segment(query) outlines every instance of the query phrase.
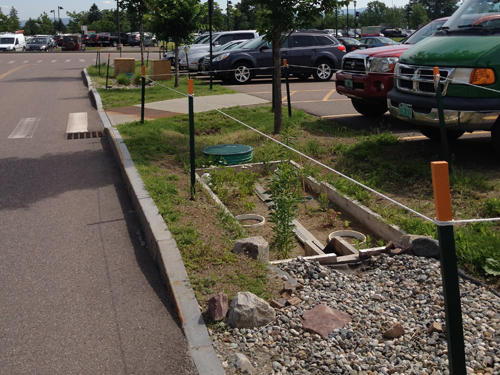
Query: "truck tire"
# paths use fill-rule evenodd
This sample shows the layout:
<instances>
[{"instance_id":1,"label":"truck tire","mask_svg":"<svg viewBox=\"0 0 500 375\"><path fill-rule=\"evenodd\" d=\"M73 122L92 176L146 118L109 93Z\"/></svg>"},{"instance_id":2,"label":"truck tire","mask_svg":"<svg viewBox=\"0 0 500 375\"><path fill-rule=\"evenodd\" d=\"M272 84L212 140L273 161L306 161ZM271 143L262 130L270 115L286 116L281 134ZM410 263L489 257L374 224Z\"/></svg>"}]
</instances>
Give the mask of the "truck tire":
<instances>
[{"instance_id":1,"label":"truck tire","mask_svg":"<svg viewBox=\"0 0 500 375\"><path fill-rule=\"evenodd\" d=\"M439 141L441 140L441 132L439 128L430 127L424 126L417 127L423 135L432 140ZM453 141L461 137L465 132L466 131L452 130L446 130L447 137L449 141Z\"/></svg>"},{"instance_id":2,"label":"truck tire","mask_svg":"<svg viewBox=\"0 0 500 375\"><path fill-rule=\"evenodd\" d=\"M307 78L309 78L311 74L309 73L297 73L293 75L298 78L301 81L305 81L309 79Z\"/></svg>"},{"instance_id":3,"label":"truck tire","mask_svg":"<svg viewBox=\"0 0 500 375\"><path fill-rule=\"evenodd\" d=\"M362 115L368 117L379 117L383 115L387 112L388 108L386 102L378 102L359 99L351 99L353 107Z\"/></svg>"},{"instance_id":4,"label":"truck tire","mask_svg":"<svg viewBox=\"0 0 500 375\"><path fill-rule=\"evenodd\" d=\"M316 81L320 81L324 82L328 81L332 78L333 74L333 69L334 69L333 65L330 60L322 59L316 63L315 68L316 68L313 72L313 76Z\"/></svg>"},{"instance_id":5,"label":"truck tire","mask_svg":"<svg viewBox=\"0 0 500 375\"><path fill-rule=\"evenodd\" d=\"M117 41L113 40L112 43L112 47L116 47L117 45Z\"/></svg>"},{"instance_id":6,"label":"truck tire","mask_svg":"<svg viewBox=\"0 0 500 375\"><path fill-rule=\"evenodd\" d=\"M494 151L498 154L500 154L500 122L497 120L491 131L491 137L493 145Z\"/></svg>"},{"instance_id":7,"label":"truck tire","mask_svg":"<svg viewBox=\"0 0 500 375\"><path fill-rule=\"evenodd\" d=\"M240 62L233 65L232 79L234 83L239 84L246 84L250 82L252 78L252 73L251 68L249 64L245 62Z\"/></svg>"}]
</instances>

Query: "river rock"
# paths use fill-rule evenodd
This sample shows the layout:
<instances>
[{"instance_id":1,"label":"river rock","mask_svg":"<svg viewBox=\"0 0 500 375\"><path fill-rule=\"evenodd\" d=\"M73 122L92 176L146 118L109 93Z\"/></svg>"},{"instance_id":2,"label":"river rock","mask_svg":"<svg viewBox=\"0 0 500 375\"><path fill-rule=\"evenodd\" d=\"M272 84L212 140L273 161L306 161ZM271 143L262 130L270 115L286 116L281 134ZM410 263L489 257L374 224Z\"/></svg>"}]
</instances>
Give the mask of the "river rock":
<instances>
[{"instance_id":1,"label":"river rock","mask_svg":"<svg viewBox=\"0 0 500 375\"><path fill-rule=\"evenodd\" d=\"M229 308L228 319L228 325L238 328L251 328L263 326L274 320L276 316L275 310L264 300L249 292L239 292L233 299Z\"/></svg>"},{"instance_id":2,"label":"river rock","mask_svg":"<svg viewBox=\"0 0 500 375\"><path fill-rule=\"evenodd\" d=\"M218 293L211 298L208 302L209 314L213 321L219 321L225 318L228 311L228 298L226 294L222 293Z\"/></svg>"},{"instance_id":3,"label":"river rock","mask_svg":"<svg viewBox=\"0 0 500 375\"><path fill-rule=\"evenodd\" d=\"M235 253L239 253L243 252L252 258L257 260L263 263L269 263L269 245L267 241L261 236L257 236L255 237L250 237L242 239L236 241L233 252Z\"/></svg>"},{"instance_id":4,"label":"river rock","mask_svg":"<svg viewBox=\"0 0 500 375\"><path fill-rule=\"evenodd\" d=\"M326 338L336 329L342 328L352 320L350 315L322 304L319 304L310 310L306 311L302 316L303 329L308 332L317 334L324 338Z\"/></svg>"},{"instance_id":5,"label":"river rock","mask_svg":"<svg viewBox=\"0 0 500 375\"><path fill-rule=\"evenodd\" d=\"M251 373L249 374L253 373L254 369L250 361L244 354L240 353L236 353L231 356L230 360L233 366L237 369L242 372Z\"/></svg>"}]
</instances>

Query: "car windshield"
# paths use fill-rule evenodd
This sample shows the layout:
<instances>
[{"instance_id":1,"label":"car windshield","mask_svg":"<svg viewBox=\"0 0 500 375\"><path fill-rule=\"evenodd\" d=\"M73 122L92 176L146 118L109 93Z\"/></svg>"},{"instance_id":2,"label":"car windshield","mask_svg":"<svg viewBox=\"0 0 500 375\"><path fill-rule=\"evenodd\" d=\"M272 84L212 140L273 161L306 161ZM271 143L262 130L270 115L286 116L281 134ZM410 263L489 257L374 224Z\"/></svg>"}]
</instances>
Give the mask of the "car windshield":
<instances>
[{"instance_id":1,"label":"car windshield","mask_svg":"<svg viewBox=\"0 0 500 375\"><path fill-rule=\"evenodd\" d=\"M465 1L443 26L443 29L452 31L454 30L475 28L488 29L490 30L495 29L500 29L500 0L492 0L488 1L482 0L468 0L470 1Z\"/></svg>"},{"instance_id":2,"label":"car windshield","mask_svg":"<svg viewBox=\"0 0 500 375\"><path fill-rule=\"evenodd\" d=\"M33 38L30 40L26 42L29 44L45 44L47 42L47 38Z\"/></svg>"},{"instance_id":3,"label":"car windshield","mask_svg":"<svg viewBox=\"0 0 500 375\"><path fill-rule=\"evenodd\" d=\"M379 37L378 40L383 43L390 44L395 44L395 43L392 39L385 37Z\"/></svg>"},{"instance_id":4,"label":"car windshield","mask_svg":"<svg viewBox=\"0 0 500 375\"><path fill-rule=\"evenodd\" d=\"M262 44L263 40L263 36L252 39L249 40L249 41L242 44L237 48L239 49L254 49L258 47Z\"/></svg>"},{"instance_id":5,"label":"car windshield","mask_svg":"<svg viewBox=\"0 0 500 375\"><path fill-rule=\"evenodd\" d=\"M247 43L247 41L239 41L237 42L232 45L231 45L224 49L224 50L228 50L237 49L241 48L241 44L242 45L245 43Z\"/></svg>"},{"instance_id":6,"label":"car windshield","mask_svg":"<svg viewBox=\"0 0 500 375\"><path fill-rule=\"evenodd\" d=\"M0 44L13 44L14 42L14 38L10 38L4 37L5 38L0 38Z\"/></svg>"},{"instance_id":7,"label":"car windshield","mask_svg":"<svg viewBox=\"0 0 500 375\"><path fill-rule=\"evenodd\" d=\"M209 44L210 36L211 35L208 35L206 36L195 43L193 44ZM219 34L214 34L216 33L212 34L212 39L213 39Z\"/></svg>"},{"instance_id":8,"label":"car windshield","mask_svg":"<svg viewBox=\"0 0 500 375\"><path fill-rule=\"evenodd\" d=\"M73 41L73 42L77 42L78 37L76 36L64 36L63 40L66 42Z\"/></svg>"},{"instance_id":9,"label":"car windshield","mask_svg":"<svg viewBox=\"0 0 500 375\"><path fill-rule=\"evenodd\" d=\"M421 41L432 35L445 23L446 19L439 19L431 22L422 27L418 30L409 36L402 44L416 44Z\"/></svg>"}]
</instances>

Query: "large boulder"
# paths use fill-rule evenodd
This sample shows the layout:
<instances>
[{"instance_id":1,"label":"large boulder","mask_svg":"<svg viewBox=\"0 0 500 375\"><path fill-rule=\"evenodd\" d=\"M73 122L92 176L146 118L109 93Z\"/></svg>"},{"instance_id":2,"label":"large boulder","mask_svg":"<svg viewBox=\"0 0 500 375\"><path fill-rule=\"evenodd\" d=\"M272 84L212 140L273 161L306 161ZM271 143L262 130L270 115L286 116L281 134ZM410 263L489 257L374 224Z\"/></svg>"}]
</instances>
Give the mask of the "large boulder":
<instances>
[{"instance_id":1,"label":"large boulder","mask_svg":"<svg viewBox=\"0 0 500 375\"><path fill-rule=\"evenodd\" d=\"M430 236L408 235L404 235L401 239L401 246L403 249L407 248L411 248L414 255L422 257L426 257L439 258L439 242L431 237Z\"/></svg>"},{"instance_id":2,"label":"large boulder","mask_svg":"<svg viewBox=\"0 0 500 375\"><path fill-rule=\"evenodd\" d=\"M261 236L257 236L255 237L250 237L242 239L236 241L234 248L234 253L239 253L243 252L252 258L257 260L263 263L269 263L269 245L267 241Z\"/></svg>"},{"instance_id":3,"label":"large boulder","mask_svg":"<svg viewBox=\"0 0 500 375\"><path fill-rule=\"evenodd\" d=\"M229 326L240 328L252 328L266 325L275 319L276 315L275 310L264 300L249 292L239 292L233 299L229 308L228 318L227 322Z\"/></svg>"},{"instance_id":4,"label":"large boulder","mask_svg":"<svg viewBox=\"0 0 500 375\"><path fill-rule=\"evenodd\" d=\"M336 329L342 328L353 320L350 315L322 304L319 304L312 309L305 312L302 316L303 329L308 332L320 335L321 337L326 338Z\"/></svg>"}]
</instances>

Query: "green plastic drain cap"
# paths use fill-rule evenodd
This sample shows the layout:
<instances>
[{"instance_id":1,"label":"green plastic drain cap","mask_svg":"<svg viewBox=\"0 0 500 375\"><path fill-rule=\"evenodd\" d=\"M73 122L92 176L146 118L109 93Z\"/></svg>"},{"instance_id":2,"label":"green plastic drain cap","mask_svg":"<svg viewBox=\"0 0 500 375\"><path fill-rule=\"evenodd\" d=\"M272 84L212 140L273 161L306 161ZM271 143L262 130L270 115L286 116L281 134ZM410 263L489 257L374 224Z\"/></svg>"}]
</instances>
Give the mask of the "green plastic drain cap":
<instances>
[{"instance_id":1,"label":"green plastic drain cap","mask_svg":"<svg viewBox=\"0 0 500 375\"><path fill-rule=\"evenodd\" d=\"M222 145L219 145L207 147L202 150L202 153L207 157L211 155L213 156L217 162L221 162L228 165L234 165L248 163L252 161L253 155L253 148L247 145L233 144L226 144Z\"/></svg>"}]
</instances>

